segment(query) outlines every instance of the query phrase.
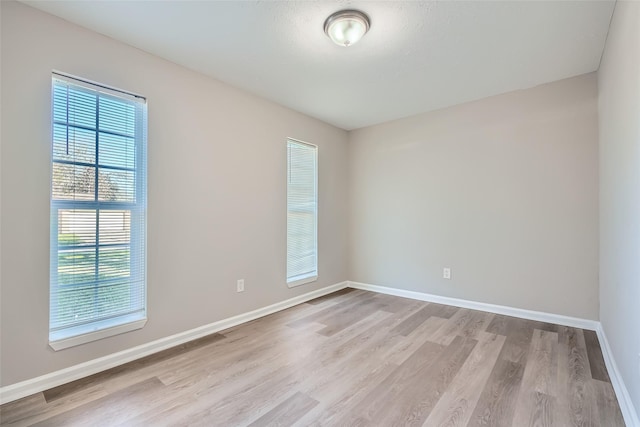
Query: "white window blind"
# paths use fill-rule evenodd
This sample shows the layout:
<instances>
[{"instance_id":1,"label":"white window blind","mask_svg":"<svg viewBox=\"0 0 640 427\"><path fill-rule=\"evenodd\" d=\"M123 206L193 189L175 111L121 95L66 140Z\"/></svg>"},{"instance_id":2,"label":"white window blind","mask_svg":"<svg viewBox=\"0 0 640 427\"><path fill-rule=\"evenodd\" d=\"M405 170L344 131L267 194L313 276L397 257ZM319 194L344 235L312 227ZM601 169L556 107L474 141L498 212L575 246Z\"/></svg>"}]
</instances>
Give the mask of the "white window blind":
<instances>
[{"instance_id":1,"label":"white window blind","mask_svg":"<svg viewBox=\"0 0 640 427\"><path fill-rule=\"evenodd\" d=\"M97 331L111 330L117 333L125 331L121 326L129 324L141 326L140 322L146 320L146 256L145 252L146 216L146 102L143 98L57 74L52 76L52 148L51 203L50 321L49 339L52 347L73 337L83 336L62 348L110 335L104 333L91 337Z\"/></svg>"},{"instance_id":2,"label":"white window blind","mask_svg":"<svg viewBox=\"0 0 640 427\"><path fill-rule=\"evenodd\" d=\"M290 287L317 280L317 146L290 139L287 142L287 245L287 282Z\"/></svg>"}]
</instances>

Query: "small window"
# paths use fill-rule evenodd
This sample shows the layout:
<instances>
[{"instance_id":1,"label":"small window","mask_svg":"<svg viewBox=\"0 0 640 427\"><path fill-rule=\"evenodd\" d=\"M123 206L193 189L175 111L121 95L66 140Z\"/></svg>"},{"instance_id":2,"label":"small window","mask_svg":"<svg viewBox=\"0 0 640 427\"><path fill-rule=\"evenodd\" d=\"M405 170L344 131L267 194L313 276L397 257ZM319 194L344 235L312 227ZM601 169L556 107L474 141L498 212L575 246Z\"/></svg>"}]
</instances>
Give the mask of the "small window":
<instances>
[{"instance_id":1,"label":"small window","mask_svg":"<svg viewBox=\"0 0 640 427\"><path fill-rule=\"evenodd\" d=\"M146 221L146 103L143 98L55 73L52 78L52 141L51 208L50 313L49 343L56 350L143 327L146 320L146 255L145 251Z\"/></svg>"},{"instance_id":2,"label":"small window","mask_svg":"<svg viewBox=\"0 0 640 427\"><path fill-rule=\"evenodd\" d=\"M287 142L287 285L291 287L315 281L318 275L317 264L317 146L290 139Z\"/></svg>"}]
</instances>

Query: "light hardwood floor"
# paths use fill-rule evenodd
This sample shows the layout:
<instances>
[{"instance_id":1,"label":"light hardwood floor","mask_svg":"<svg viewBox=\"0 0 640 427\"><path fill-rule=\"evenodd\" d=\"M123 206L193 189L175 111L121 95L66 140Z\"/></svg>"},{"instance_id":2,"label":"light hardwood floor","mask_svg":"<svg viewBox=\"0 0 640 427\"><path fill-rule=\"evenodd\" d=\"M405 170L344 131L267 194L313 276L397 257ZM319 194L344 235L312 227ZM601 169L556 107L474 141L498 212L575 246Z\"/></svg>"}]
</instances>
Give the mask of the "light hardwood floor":
<instances>
[{"instance_id":1,"label":"light hardwood floor","mask_svg":"<svg viewBox=\"0 0 640 427\"><path fill-rule=\"evenodd\" d=\"M145 426L180 425L227 426L339 426L343 425L360 426L624 426L622 416L608 376L595 332L356 290L347 289L110 370L1 406L0 412L1 425L86 426Z\"/></svg>"}]
</instances>

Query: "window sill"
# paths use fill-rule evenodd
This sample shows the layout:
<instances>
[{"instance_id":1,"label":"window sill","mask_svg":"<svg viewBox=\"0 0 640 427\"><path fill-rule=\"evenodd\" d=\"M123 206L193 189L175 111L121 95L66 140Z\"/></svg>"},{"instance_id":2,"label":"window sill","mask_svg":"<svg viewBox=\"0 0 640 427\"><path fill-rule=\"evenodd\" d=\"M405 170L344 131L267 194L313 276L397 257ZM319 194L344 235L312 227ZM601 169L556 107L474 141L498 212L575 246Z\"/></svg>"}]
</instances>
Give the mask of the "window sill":
<instances>
[{"instance_id":1,"label":"window sill","mask_svg":"<svg viewBox=\"0 0 640 427\"><path fill-rule=\"evenodd\" d=\"M317 274L312 274L314 275L304 276L298 277L291 281L287 282L287 287L291 288L303 285L309 283L317 281L318 277Z\"/></svg>"},{"instance_id":2,"label":"window sill","mask_svg":"<svg viewBox=\"0 0 640 427\"><path fill-rule=\"evenodd\" d=\"M136 314L87 325L80 326L50 333L49 338L49 344L52 349L56 351L76 346L108 337L143 328L147 321L146 315Z\"/></svg>"}]
</instances>

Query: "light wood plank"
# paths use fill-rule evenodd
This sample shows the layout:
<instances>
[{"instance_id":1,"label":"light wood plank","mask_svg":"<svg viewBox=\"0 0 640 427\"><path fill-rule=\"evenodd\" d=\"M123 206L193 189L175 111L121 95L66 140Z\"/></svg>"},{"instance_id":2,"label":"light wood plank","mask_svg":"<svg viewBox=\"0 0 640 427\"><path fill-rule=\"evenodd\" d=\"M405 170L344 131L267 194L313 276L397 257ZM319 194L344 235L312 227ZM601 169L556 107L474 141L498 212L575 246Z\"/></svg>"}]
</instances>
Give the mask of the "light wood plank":
<instances>
[{"instance_id":1,"label":"light wood plank","mask_svg":"<svg viewBox=\"0 0 640 427\"><path fill-rule=\"evenodd\" d=\"M295 424L300 418L318 404L319 402L303 393L297 392L256 420L248 425L251 427L260 427L291 426Z\"/></svg>"},{"instance_id":2,"label":"light wood plank","mask_svg":"<svg viewBox=\"0 0 640 427\"><path fill-rule=\"evenodd\" d=\"M560 425L573 426L594 426L599 425L599 416L597 412L595 394L593 387L587 353L582 330L568 327L561 327L559 331L558 368L558 404L561 408L558 415Z\"/></svg>"},{"instance_id":3,"label":"light wood plank","mask_svg":"<svg viewBox=\"0 0 640 427\"><path fill-rule=\"evenodd\" d=\"M466 426L479 399L488 378L491 373L505 340L505 336L484 333L476 346L452 382L436 405L424 424L426 426Z\"/></svg>"},{"instance_id":4,"label":"light wood plank","mask_svg":"<svg viewBox=\"0 0 640 427\"><path fill-rule=\"evenodd\" d=\"M392 332L405 336L409 335L413 331L431 317L436 317L448 319L459 310L454 307L430 303L398 325Z\"/></svg>"},{"instance_id":5,"label":"light wood plank","mask_svg":"<svg viewBox=\"0 0 640 427\"><path fill-rule=\"evenodd\" d=\"M529 353L516 406L513 424L522 426L533 425L553 425L553 420L551 406L555 404L553 396L557 395L556 379L557 365L557 352L558 334L554 332L549 332L536 329L534 330Z\"/></svg>"},{"instance_id":6,"label":"light wood plank","mask_svg":"<svg viewBox=\"0 0 640 427\"><path fill-rule=\"evenodd\" d=\"M434 359L432 363L428 364L429 368L425 368L425 358L419 354L414 355L398 368L396 376L393 374L378 387L374 392L383 396L388 402L394 402L394 405L382 405L372 409L366 417L369 421L374 422L378 425L407 425L421 426L428 416L477 343L476 340L459 337L455 337L450 344L441 351ZM428 389L423 386L429 384Z\"/></svg>"},{"instance_id":7,"label":"light wood plank","mask_svg":"<svg viewBox=\"0 0 640 427\"><path fill-rule=\"evenodd\" d=\"M125 422L139 411L154 404L154 399L167 391L165 386L156 378L152 378L118 391L109 395L42 421L33 425L50 427L63 426L110 426Z\"/></svg>"},{"instance_id":8,"label":"light wood plank","mask_svg":"<svg viewBox=\"0 0 640 427\"><path fill-rule=\"evenodd\" d=\"M613 388L611 383L597 380L593 380L593 385L595 392L597 405L599 416L600 425L604 426L619 427L624 427L625 425L623 417Z\"/></svg>"},{"instance_id":9,"label":"light wood plank","mask_svg":"<svg viewBox=\"0 0 640 427\"><path fill-rule=\"evenodd\" d=\"M524 370L523 366L505 359L499 358L494 367L475 408L467 426L510 426L512 421L515 410L515 402L520 386Z\"/></svg>"},{"instance_id":10,"label":"light wood plank","mask_svg":"<svg viewBox=\"0 0 640 427\"><path fill-rule=\"evenodd\" d=\"M462 331L470 320L472 320L474 314L474 310L462 309L458 309L446 323L427 339L433 342L444 345L449 345L454 340L456 336L460 335Z\"/></svg>"}]
</instances>

